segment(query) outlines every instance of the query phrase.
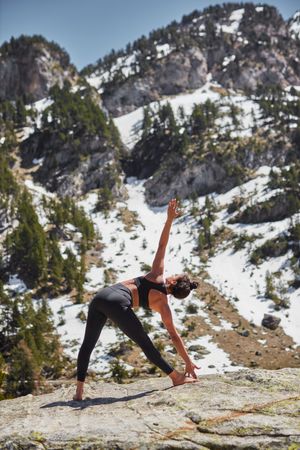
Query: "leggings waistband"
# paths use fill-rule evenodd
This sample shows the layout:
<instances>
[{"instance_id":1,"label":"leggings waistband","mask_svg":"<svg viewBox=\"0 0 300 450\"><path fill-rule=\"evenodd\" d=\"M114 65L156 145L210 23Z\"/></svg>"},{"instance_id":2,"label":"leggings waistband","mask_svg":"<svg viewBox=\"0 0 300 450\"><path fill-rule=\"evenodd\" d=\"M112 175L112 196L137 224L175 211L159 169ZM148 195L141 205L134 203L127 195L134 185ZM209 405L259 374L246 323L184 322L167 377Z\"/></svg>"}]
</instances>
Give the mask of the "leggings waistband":
<instances>
[{"instance_id":1,"label":"leggings waistband","mask_svg":"<svg viewBox=\"0 0 300 450\"><path fill-rule=\"evenodd\" d=\"M128 296L128 297L130 300L131 306L133 303L133 299L131 290L128 287L121 283L117 283L115 284L107 287L111 290L117 292L123 296Z\"/></svg>"}]
</instances>

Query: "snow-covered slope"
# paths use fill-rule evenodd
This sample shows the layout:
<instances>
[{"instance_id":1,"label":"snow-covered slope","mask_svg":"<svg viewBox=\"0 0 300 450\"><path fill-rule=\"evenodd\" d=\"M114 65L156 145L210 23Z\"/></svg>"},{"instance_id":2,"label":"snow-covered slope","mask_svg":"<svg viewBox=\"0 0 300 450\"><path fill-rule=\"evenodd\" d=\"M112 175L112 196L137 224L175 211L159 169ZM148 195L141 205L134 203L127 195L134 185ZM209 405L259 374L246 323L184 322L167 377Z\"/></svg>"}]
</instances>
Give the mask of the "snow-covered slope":
<instances>
[{"instance_id":1,"label":"snow-covered slope","mask_svg":"<svg viewBox=\"0 0 300 450\"><path fill-rule=\"evenodd\" d=\"M300 39L300 11L297 11L290 20L289 25L289 30L291 34L291 36L295 39Z\"/></svg>"},{"instance_id":2,"label":"snow-covered slope","mask_svg":"<svg viewBox=\"0 0 300 450\"><path fill-rule=\"evenodd\" d=\"M159 208L151 209L145 203L143 192L144 181L138 181L132 178L128 180L128 188L129 197L127 201L116 205L116 211L111 212L107 217L101 213L93 213L96 196L92 193L88 195L80 203L91 216L101 235L105 248L102 255L104 262L103 267L92 266L86 275L87 281L84 288L88 291L94 291L101 288L104 283L104 270L112 268L116 271L118 282L144 273L142 269L143 264L151 264L159 238L166 216L166 208ZM194 251L196 235L195 219L190 216L186 216L176 220L172 228L166 260L166 275L183 272L187 268L196 271L200 264L199 258ZM85 324L76 317L81 310L87 314L87 305L73 305L66 296L50 301L58 325L62 316L66 321L58 329L67 352L71 357L76 357L81 342L83 337ZM229 356L211 340L211 337L207 335L189 343L191 345L201 345L207 348L207 353L201 361L201 373L213 373L228 370L235 370L239 367L232 366ZM109 349L116 341L125 339L114 328L105 326L101 336L93 354L90 365L91 369L109 373L109 359L107 353ZM124 230L124 225L118 217L118 208L126 207L131 211L137 213L138 224L129 232ZM183 329L182 319L186 315L184 302L173 298L170 301L173 312L174 321L179 331ZM154 328L150 335L151 337L158 332L165 334L165 330L160 328L161 317L155 313L152 318L147 317L147 322L152 324ZM143 310L137 310L137 315L142 319L146 319ZM199 299L191 295L190 303L199 304ZM197 352L191 352L195 356L197 360ZM126 368L131 369L127 364Z\"/></svg>"},{"instance_id":3,"label":"snow-covered slope","mask_svg":"<svg viewBox=\"0 0 300 450\"><path fill-rule=\"evenodd\" d=\"M187 201L182 204L186 214L175 221L171 232L166 260L166 274L180 273L188 268L196 273L205 267L211 278L210 282L214 285L237 307L240 314L259 326L264 314L271 312L281 318L283 327L286 333L294 338L295 343L300 344L299 301L297 290L290 293L290 309L273 313L273 302L263 297L266 270L277 271L281 270L285 279L290 278L287 256L276 258L257 267L248 264L249 246L233 254L231 248L220 248L216 255L203 264L195 251L198 231L195 218L189 214L191 204ZM92 192L81 200L80 204L92 218L101 235L105 247L103 253L103 267L91 266L87 274L85 287L86 291L95 291L104 285L104 269L115 269L117 281L125 280L144 272L142 264L151 264L153 256L166 215L166 208L149 208L144 201L144 182L133 178L128 180L128 201L116 204L116 209L107 216L93 211L97 196ZM247 183L240 188L236 188L225 194L212 196L219 209L214 225L215 228L225 224L236 232L263 233L264 237L258 240L254 245L260 244L266 239L274 236L287 227L287 221L280 221L275 224L251 225L243 226L227 224L228 217L227 206L240 189L248 195L254 192L262 194L267 181L270 168L265 167L258 171L255 179ZM61 339L67 353L75 360L84 335L85 323L77 316L81 312L87 313L88 304L73 304L67 295L49 301ZM201 356L201 374L235 370L237 366L231 366L230 357L213 341L211 336L206 334L190 341L186 341L186 345L200 345L206 348L207 354ZM124 340L124 335L111 326L105 326L100 339L92 355L90 369L100 371L109 376L110 370L108 351L115 343ZM186 303L171 297L170 302L177 330L185 330L182 320L186 315ZM136 222L131 231L125 231L125 224L120 220L119 213L120 208L127 208L136 214ZM146 319L153 327L151 338L158 332L165 336L165 330L161 328L159 315L155 313L152 317ZM188 302L201 308L197 312L208 324L210 320L204 308L204 304L196 296L191 295ZM36 202L43 191L28 181L27 186L36 197ZM231 324L223 320L218 328L220 331L231 328ZM9 290L18 290L17 279L11 279ZM138 310L137 314L143 321L146 317L143 310ZM205 197L200 197L197 202L200 207L204 205ZM197 352L191 351L191 355L197 360ZM129 370L134 368L124 364L125 369Z\"/></svg>"},{"instance_id":4,"label":"snow-covered slope","mask_svg":"<svg viewBox=\"0 0 300 450\"><path fill-rule=\"evenodd\" d=\"M171 105L177 119L179 120L180 112L180 108L183 108L185 115L190 116L195 105L204 103L208 100L216 102L220 105L220 112L226 116L217 120L216 124L224 131L232 130L232 138L237 132L236 128L232 126L232 120L228 114L230 106L234 105L240 109L239 117L240 121L238 132L240 136L251 135L254 117L259 121L260 117L260 111L257 103L243 95L232 90L227 91L225 97L223 88L217 83L212 81L210 75L206 84L199 89L187 94L182 94L175 96L166 97L159 102L151 102L148 106L154 113L158 111L159 107L166 104L167 102ZM144 108L140 107L130 113L114 119L114 123L118 127L122 140L129 149L132 149L141 137L141 131L144 113Z\"/></svg>"},{"instance_id":5,"label":"snow-covered slope","mask_svg":"<svg viewBox=\"0 0 300 450\"><path fill-rule=\"evenodd\" d=\"M277 236L289 227L289 218L278 222L253 225L230 224L227 207L236 196L243 196L257 203L273 194L266 188L269 178L270 167L261 167L250 181L224 194L211 194L218 210L211 230L225 226L238 235L243 233L260 235L256 240L237 252L233 252L231 242L223 242L206 262L202 262L196 249L200 225L190 212L193 205L187 199L183 204L185 215L175 221L171 233L166 260L166 275L190 270L196 274L205 269L210 277L209 281L237 308L240 315L259 326L264 314L270 312L280 318L282 326L287 335L291 336L296 344L300 344L299 290L290 289L287 293L291 308L274 312L274 303L264 297L267 271L280 273L280 283L286 284L292 277L288 254L256 266L249 263L249 253L266 240ZM92 191L78 202L92 219L101 236L104 247L102 254L103 263L91 265L86 276L85 290L92 293L104 285L107 271L115 274L116 281L124 280L145 272L145 265L151 264L166 214L166 207L151 208L146 204L144 194L144 180L129 178L126 184L128 200L117 203L116 208L107 215L93 212L97 199L97 191ZM169 102L179 121L181 106L186 116L190 115L195 104L211 100L219 105L221 112L218 125L220 132L231 132L232 136L251 136L253 125L265 125L257 102L231 90L223 91L219 85L210 80L202 88L190 93L165 98L161 103ZM73 304L67 295L49 301L55 316L56 324L67 353L75 359L84 334L85 322L78 317L83 312L87 314L87 304ZM212 373L232 369L230 358L212 339L210 335L206 334L186 344L205 346L208 352L201 360L202 373ZM124 340L124 336L112 327L106 326L92 357L90 368L109 374L110 369L108 351L115 342ZM127 115L114 119L124 143L131 149L139 139L144 110L140 108ZM31 191L41 224L46 225L47 221L41 205L42 196L56 196L27 179L26 186ZM183 320L186 315L186 305L180 300L170 299L176 326L180 330L184 330ZM122 221L120 211L125 208L135 216L134 224L129 232ZM165 330L160 328L160 318L155 314L146 320L153 325L152 337L158 331L165 335ZM36 125L39 126L41 114L50 101L45 99L35 104L37 115ZM6 288L11 291L24 290L24 285L12 276ZM229 112L232 105L238 106L239 126L233 125ZM212 324L200 300L199 315L216 331L216 326ZM61 251L68 247L77 252L76 246L71 240L59 243ZM221 320L218 330L231 329L232 324ZM201 209L205 202L205 197L199 197L195 202ZM199 299L191 294L189 304L199 305ZM155 102L149 106L154 113L158 110L159 104ZM144 312L138 309L137 315L145 320ZM293 218L300 219L299 213ZM190 352L197 358L197 353Z\"/></svg>"},{"instance_id":6,"label":"snow-covered slope","mask_svg":"<svg viewBox=\"0 0 300 450\"><path fill-rule=\"evenodd\" d=\"M287 290L286 295L290 303L289 309L274 312L274 302L265 298L264 293L266 289L266 276L267 272L280 274L280 282L287 286L288 281L292 281L293 275L289 265L290 254L269 259L259 266L255 266L249 262L249 255L254 248L263 244L266 240L273 239L288 228L292 218L294 222L300 221L300 213L296 214L290 218L270 223L254 224L228 224L227 206L242 191L244 196L252 196L252 202L254 192L260 201L266 198L267 184L271 168L263 167L256 173L257 177L245 184L222 195L213 195L216 204L222 208L217 215L214 227L225 225L238 234L247 233L247 235L262 235L252 243L248 243L244 249L233 253L232 246L219 250L216 255L208 260L207 269L213 283L227 297L234 301L241 315L257 325L261 323L262 318L265 313L270 313L280 317L282 326L287 334L293 337L296 343L300 344L300 320L299 307L300 295L299 291L291 288Z\"/></svg>"}]
</instances>

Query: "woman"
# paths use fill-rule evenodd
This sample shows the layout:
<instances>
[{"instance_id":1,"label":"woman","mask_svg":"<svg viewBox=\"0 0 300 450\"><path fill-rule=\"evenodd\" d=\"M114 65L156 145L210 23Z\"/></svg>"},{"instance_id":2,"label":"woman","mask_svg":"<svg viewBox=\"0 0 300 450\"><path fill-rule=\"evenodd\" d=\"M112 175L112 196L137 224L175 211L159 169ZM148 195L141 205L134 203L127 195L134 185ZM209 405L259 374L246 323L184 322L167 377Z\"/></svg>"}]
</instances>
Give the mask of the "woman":
<instances>
[{"instance_id":1,"label":"woman","mask_svg":"<svg viewBox=\"0 0 300 450\"><path fill-rule=\"evenodd\" d=\"M174 385L178 385L197 381L195 370L199 368L193 363L189 357L182 340L173 323L171 311L168 304L167 294L171 294L177 298L184 298L188 296L191 290L196 288L199 283L190 281L187 275L175 275L167 277L164 283L164 259L173 219L180 215L176 199L172 199L168 205L167 218L161 234L157 251L150 272L143 276L123 281L112 286L103 288L95 295L89 306L86 328L83 342L79 351L77 362L77 389L73 400L82 400L84 383L91 353L95 346L105 323L108 317L131 339L139 345L149 360L167 374L171 379ZM181 373L174 369L160 354L144 330L141 323L133 311L136 307L143 307L160 313L163 322L168 331L176 349L185 362L185 372Z\"/></svg>"}]
</instances>

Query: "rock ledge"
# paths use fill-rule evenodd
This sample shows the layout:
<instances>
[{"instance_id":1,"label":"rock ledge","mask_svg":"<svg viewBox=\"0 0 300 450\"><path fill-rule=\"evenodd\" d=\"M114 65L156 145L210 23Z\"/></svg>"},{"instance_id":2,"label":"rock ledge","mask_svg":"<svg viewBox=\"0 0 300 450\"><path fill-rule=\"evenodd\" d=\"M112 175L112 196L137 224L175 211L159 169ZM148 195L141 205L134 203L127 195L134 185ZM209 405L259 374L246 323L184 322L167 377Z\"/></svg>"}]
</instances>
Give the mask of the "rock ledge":
<instances>
[{"instance_id":1,"label":"rock ledge","mask_svg":"<svg viewBox=\"0 0 300 450\"><path fill-rule=\"evenodd\" d=\"M51 393L37 396L28 395L24 397L0 402L0 449L123 449L170 449L288 449L295 450L300 448L300 369L283 369L276 371L246 369L238 372L200 377L200 381L196 384L171 387L168 378L135 381L129 384L120 384L100 382L91 382L86 385L86 398L81 402L71 401L75 386L64 386Z\"/></svg>"}]
</instances>

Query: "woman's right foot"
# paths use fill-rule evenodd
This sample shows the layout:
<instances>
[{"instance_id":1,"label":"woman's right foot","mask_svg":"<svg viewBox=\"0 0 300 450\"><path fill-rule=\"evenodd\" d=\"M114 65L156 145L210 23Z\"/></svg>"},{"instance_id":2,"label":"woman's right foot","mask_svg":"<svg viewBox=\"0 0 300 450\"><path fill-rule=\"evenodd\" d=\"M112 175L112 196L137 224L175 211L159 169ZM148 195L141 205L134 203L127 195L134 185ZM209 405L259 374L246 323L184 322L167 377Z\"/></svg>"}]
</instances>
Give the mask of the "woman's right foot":
<instances>
[{"instance_id":1,"label":"woman's right foot","mask_svg":"<svg viewBox=\"0 0 300 450\"><path fill-rule=\"evenodd\" d=\"M182 384L198 382L199 380L185 375L185 374L177 372L177 373L172 374L171 378L174 386L180 385Z\"/></svg>"}]
</instances>

